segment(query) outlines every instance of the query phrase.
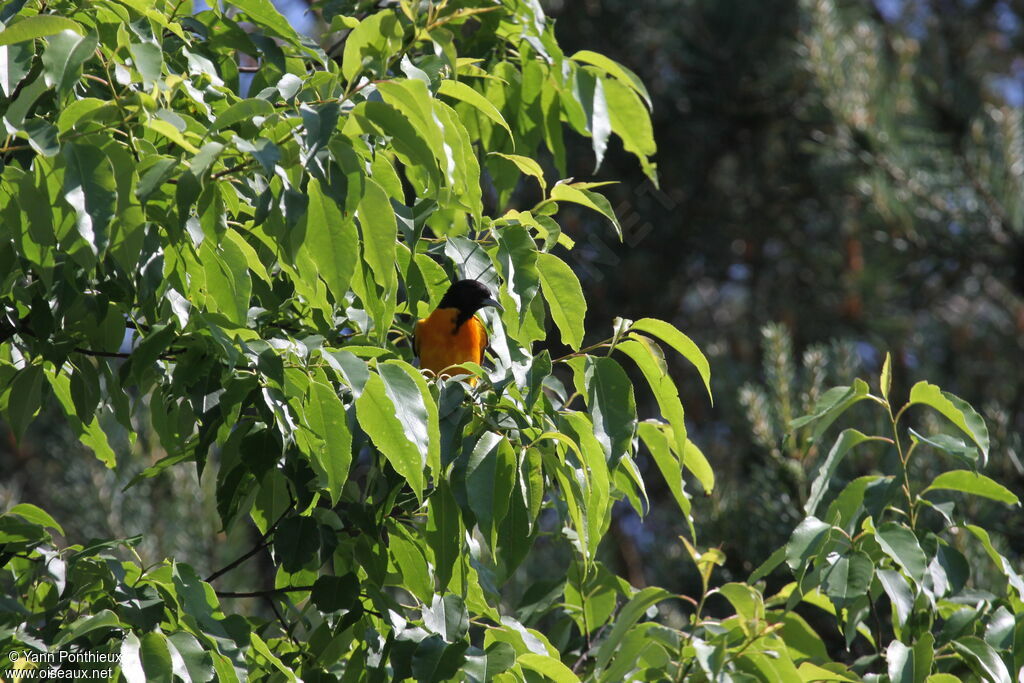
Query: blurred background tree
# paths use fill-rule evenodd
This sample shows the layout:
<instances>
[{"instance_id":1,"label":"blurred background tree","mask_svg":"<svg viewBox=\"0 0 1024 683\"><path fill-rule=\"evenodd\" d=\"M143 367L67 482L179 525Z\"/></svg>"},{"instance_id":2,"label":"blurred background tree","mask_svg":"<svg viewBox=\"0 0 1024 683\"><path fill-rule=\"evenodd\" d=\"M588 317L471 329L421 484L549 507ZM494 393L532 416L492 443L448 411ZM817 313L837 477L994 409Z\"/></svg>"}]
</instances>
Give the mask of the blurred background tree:
<instances>
[{"instance_id":1,"label":"blurred background tree","mask_svg":"<svg viewBox=\"0 0 1024 683\"><path fill-rule=\"evenodd\" d=\"M598 44L647 82L654 102L660 190L650 186L621 150L610 152L600 174L625 180L606 191L630 227L631 244L621 246L604 237L583 239L578 262L595 320L613 311L664 317L688 332L710 354L716 377L714 410L701 400L698 385L689 382L690 429L717 469L720 489L694 514L705 539L725 539L730 571L742 578L787 537L793 523L784 516L794 495L790 453L782 442L786 420L802 413L827 372L826 386L877 370L889 348L903 383L930 376L984 409L995 434L991 475L1018 491L1024 483L1020 434L1024 429L1024 220L1022 210L1024 167L1024 3L989 0L765 0L552 0L547 3L567 50ZM683 529L656 505L636 543L649 580L673 587L676 559L663 557L663 542ZM1022 530L992 519L1006 549L1023 548ZM606 234L587 215L580 213L577 237ZM851 475L871 466L869 459L850 463Z\"/></svg>"},{"instance_id":2,"label":"blurred background tree","mask_svg":"<svg viewBox=\"0 0 1024 683\"><path fill-rule=\"evenodd\" d=\"M692 438L707 453L720 479L716 492L695 509L696 528L704 542L722 539L728 560L722 579L743 578L788 537L793 525L792 501L806 494L804 475L813 455L784 440L787 422L807 409L821 388L877 372L886 349L893 352L897 392L926 377L982 408L994 434L990 475L1018 492L1024 487L1024 244L1024 2L991 0L545 0L567 54L594 46L636 71L651 90L661 187L648 183L634 159L620 148L610 148L598 176L623 180L604 190L623 223L626 239L620 246L597 215L581 211L562 220L578 243L574 263L589 301L591 329L610 329L612 311L635 318L650 315L674 322L708 352L715 372L716 405L709 406L695 377L684 384ZM171 481L150 481L160 512L115 511L121 481L62 441L54 422L41 420L20 446L6 445L0 455L3 508L23 498L42 503L82 536L128 535L152 528L151 520L174 519L168 530L202 529L217 522ZM651 512L642 526L624 509L613 527L613 553L630 580L693 593L693 581L667 541L685 530L667 491L653 490ZM995 542L1020 568L1024 529L994 510L983 526L1002 530ZM155 556L174 555L203 569L218 549L185 547L169 530ZM64 506L104 499L111 515L69 517L52 499L72 490ZM317 32L318 21L301 0L280 3L302 29ZM587 139L569 148L570 168L587 168L593 152ZM844 464L851 478L873 467L870 454ZM138 458L156 459L149 444L134 446Z\"/></svg>"}]
</instances>

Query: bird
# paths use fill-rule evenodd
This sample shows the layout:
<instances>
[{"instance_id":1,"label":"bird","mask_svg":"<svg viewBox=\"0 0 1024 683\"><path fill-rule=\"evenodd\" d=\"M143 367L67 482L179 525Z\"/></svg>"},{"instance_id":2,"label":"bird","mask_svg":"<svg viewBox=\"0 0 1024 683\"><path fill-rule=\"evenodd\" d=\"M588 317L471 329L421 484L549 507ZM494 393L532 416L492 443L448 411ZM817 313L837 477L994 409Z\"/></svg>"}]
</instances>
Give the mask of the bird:
<instances>
[{"instance_id":1,"label":"bird","mask_svg":"<svg viewBox=\"0 0 1024 683\"><path fill-rule=\"evenodd\" d=\"M419 359L421 370L430 370L437 377L451 376L446 371L465 362L481 363L484 349L488 346L488 335L483 323L476 317L475 313L486 306L504 310L485 285L474 279L462 279L453 283L445 293L436 309L426 318L419 319L414 329L413 342L414 351Z\"/></svg>"}]
</instances>

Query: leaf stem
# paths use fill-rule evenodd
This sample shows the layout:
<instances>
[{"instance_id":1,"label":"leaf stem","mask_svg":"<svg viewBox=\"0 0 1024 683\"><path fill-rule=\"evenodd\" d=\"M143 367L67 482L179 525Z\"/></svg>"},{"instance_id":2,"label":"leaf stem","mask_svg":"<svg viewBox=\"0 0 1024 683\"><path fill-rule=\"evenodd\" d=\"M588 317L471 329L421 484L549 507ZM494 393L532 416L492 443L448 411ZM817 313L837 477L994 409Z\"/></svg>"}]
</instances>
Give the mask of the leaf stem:
<instances>
[{"instance_id":1,"label":"leaf stem","mask_svg":"<svg viewBox=\"0 0 1024 683\"><path fill-rule=\"evenodd\" d=\"M886 407L888 411L893 432L893 439L901 465L901 470L903 482L902 487L907 500L909 522L911 529L916 529L917 516L916 511L916 504L912 493L909 475L909 462L913 447L905 454L901 441L898 428L898 422L903 413L910 404L904 405L894 416L890 404L886 400Z\"/></svg>"},{"instance_id":2,"label":"leaf stem","mask_svg":"<svg viewBox=\"0 0 1024 683\"><path fill-rule=\"evenodd\" d=\"M556 359L552 359L552 363L564 362L568 360L586 355L592 351L611 346L612 339L609 338L602 341L574 352L565 355Z\"/></svg>"}]
</instances>

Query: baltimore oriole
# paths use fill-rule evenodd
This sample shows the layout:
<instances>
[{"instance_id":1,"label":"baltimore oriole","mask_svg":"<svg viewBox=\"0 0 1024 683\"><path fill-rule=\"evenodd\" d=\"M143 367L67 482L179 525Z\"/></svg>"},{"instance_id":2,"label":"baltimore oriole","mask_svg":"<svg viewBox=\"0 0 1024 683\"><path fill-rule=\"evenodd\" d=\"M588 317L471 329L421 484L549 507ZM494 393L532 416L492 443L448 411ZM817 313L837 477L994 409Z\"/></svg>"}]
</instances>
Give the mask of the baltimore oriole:
<instances>
[{"instance_id":1,"label":"baltimore oriole","mask_svg":"<svg viewBox=\"0 0 1024 683\"><path fill-rule=\"evenodd\" d=\"M484 325L474 314L479 310L490 305L503 311L502 306L493 298L486 286L476 280L464 279L453 283L442 298L437 308L427 317L419 320L414 329L413 348L420 361L420 368L429 370L438 376L446 376L445 370L466 362L481 363L483 352L488 343L488 336Z\"/></svg>"}]
</instances>

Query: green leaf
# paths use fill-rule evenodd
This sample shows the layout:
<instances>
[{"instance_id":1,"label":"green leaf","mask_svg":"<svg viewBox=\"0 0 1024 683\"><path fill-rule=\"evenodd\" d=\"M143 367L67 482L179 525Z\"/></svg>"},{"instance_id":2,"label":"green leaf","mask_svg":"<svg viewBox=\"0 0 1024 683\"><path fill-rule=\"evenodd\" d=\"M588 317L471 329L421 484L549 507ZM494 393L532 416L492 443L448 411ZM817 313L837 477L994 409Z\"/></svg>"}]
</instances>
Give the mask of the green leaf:
<instances>
[{"instance_id":1,"label":"green leaf","mask_svg":"<svg viewBox=\"0 0 1024 683\"><path fill-rule=\"evenodd\" d=\"M199 250L200 257L203 267L207 292L206 306L209 310L222 313L233 323L241 327L246 326L252 288L246 257L240 248L231 240L223 240L218 248L214 247L210 240L204 240Z\"/></svg>"},{"instance_id":2,"label":"green leaf","mask_svg":"<svg viewBox=\"0 0 1024 683\"><path fill-rule=\"evenodd\" d=\"M312 517L294 516L285 519L281 522L273 535L273 541L274 559L288 572L293 573L298 572L305 568L308 564L317 562L317 554L321 546L319 525Z\"/></svg>"},{"instance_id":3,"label":"green leaf","mask_svg":"<svg viewBox=\"0 0 1024 683\"><path fill-rule=\"evenodd\" d=\"M638 432L651 454L671 493L687 520L689 520L692 506L686 494L682 474L682 464L672 455L667 437L664 432L658 425L645 421L638 424Z\"/></svg>"},{"instance_id":4,"label":"green leaf","mask_svg":"<svg viewBox=\"0 0 1024 683\"><path fill-rule=\"evenodd\" d=\"M696 344L687 336L670 323L654 318L642 318L633 323L629 330L643 332L656 337L673 348L697 368L708 394L713 405L713 398L710 385L711 377L710 365L707 359Z\"/></svg>"},{"instance_id":5,"label":"green leaf","mask_svg":"<svg viewBox=\"0 0 1024 683\"><path fill-rule=\"evenodd\" d=\"M786 644L786 649L791 657L795 660L810 659L816 661L828 661L828 656L825 643L805 619L795 612L791 611L781 614L770 614L770 621L781 623L782 627L778 632ZM855 680L851 675L850 680ZM813 679L817 680L828 680L826 679ZM810 680L806 678L802 680Z\"/></svg>"},{"instance_id":6,"label":"green leaf","mask_svg":"<svg viewBox=\"0 0 1024 683\"><path fill-rule=\"evenodd\" d=\"M1024 600L1024 580L1009 561L1009 560L997 551L992 544L989 533L983 528L975 525L968 524L964 527L981 541L986 552L995 565L1007 579L1009 583L1016 591L1020 599Z\"/></svg>"},{"instance_id":7,"label":"green leaf","mask_svg":"<svg viewBox=\"0 0 1024 683\"><path fill-rule=\"evenodd\" d=\"M519 654L516 661L520 666L540 674L556 683L579 683L579 679L573 671L557 659L549 655L532 653Z\"/></svg>"},{"instance_id":8,"label":"green leaf","mask_svg":"<svg viewBox=\"0 0 1024 683\"><path fill-rule=\"evenodd\" d=\"M516 656L514 648L506 642L494 642L480 655L467 655L464 669L465 673L480 683L493 680L499 674L508 670L515 664Z\"/></svg>"},{"instance_id":9,"label":"green leaf","mask_svg":"<svg viewBox=\"0 0 1024 683\"><path fill-rule=\"evenodd\" d=\"M809 661L802 661L798 668L800 679L803 683L821 683L825 681L834 681L858 683L864 679L851 672L843 670L842 666L838 664L829 664L830 668L825 668L812 663ZM817 659L827 660L827 655L823 655ZM788 648L792 653L792 647ZM789 639L785 638L788 644Z\"/></svg>"},{"instance_id":10,"label":"green leaf","mask_svg":"<svg viewBox=\"0 0 1024 683\"><path fill-rule=\"evenodd\" d=\"M47 157L52 157L57 155L60 151L61 147L57 138L59 132L57 128L48 122L38 119L33 119L26 122L24 126L24 131L28 134L31 147L38 153Z\"/></svg>"},{"instance_id":11,"label":"green leaf","mask_svg":"<svg viewBox=\"0 0 1024 683\"><path fill-rule=\"evenodd\" d=\"M4 46L58 34L67 31L74 32L81 35L85 33L84 29L79 23L65 17L48 14L39 14L8 24L0 33L0 46Z\"/></svg>"},{"instance_id":12,"label":"green leaf","mask_svg":"<svg viewBox=\"0 0 1024 683\"><path fill-rule=\"evenodd\" d=\"M888 402L892 383L891 354L887 351L882 367L880 379L880 391L883 398Z\"/></svg>"},{"instance_id":13,"label":"green leaf","mask_svg":"<svg viewBox=\"0 0 1024 683\"><path fill-rule=\"evenodd\" d=\"M3 514L12 514L20 516L27 521L51 528L55 530L62 535L66 535L63 529L49 514L39 507L29 503L22 503L12 507Z\"/></svg>"},{"instance_id":14,"label":"green leaf","mask_svg":"<svg viewBox=\"0 0 1024 683\"><path fill-rule=\"evenodd\" d=\"M529 306L536 294L540 284L537 247L529 232L523 225L511 224L494 231L498 244L497 256L509 296L515 304L516 311L507 311L508 314L517 313L520 325L524 321L529 310Z\"/></svg>"},{"instance_id":15,"label":"green leaf","mask_svg":"<svg viewBox=\"0 0 1024 683\"><path fill-rule=\"evenodd\" d=\"M589 64L596 67L630 87L643 99L648 108L652 108L652 102L649 94L641 79L633 72L621 64L602 54L587 50L582 50L577 52L570 57L573 61Z\"/></svg>"},{"instance_id":16,"label":"green leaf","mask_svg":"<svg viewBox=\"0 0 1024 683\"><path fill-rule=\"evenodd\" d=\"M549 200L575 203L600 213L612 223L620 240L623 238L622 228L609 202L604 196L573 184L559 182L552 188Z\"/></svg>"},{"instance_id":17,"label":"green leaf","mask_svg":"<svg viewBox=\"0 0 1024 683\"><path fill-rule=\"evenodd\" d=\"M429 603L434 595L433 575L430 570L425 554L427 550L418 536L414 536L406 527L400 524L389 525L388 551L399 571L401 579L399 585L417 598L420 602Z\"/></svg>"},{"instance_id":18,"label":"green leaf","mask_svg":"<svg viewBox=\"0 0 1024 683\"><path fill-rule=\"evenodd\" d=\"M715 478L713 470L703 453L695 443L687 439L686 444L686 449L682 457L684 466L697 478L706 493L710 495L713 491L715 486Z\"/></svg>"},{"instance_id":19,"label":"green leaf","mask_svg":"<svg viewBox=\"0 0 1024 683\"><path fill-rule=\"evenodd\" d=\"M448 644L439 635L433 635L420 641L412 657L412 675L418 681L425 683L439 683L450 680L455 677L464 662L464 653L468 645L464 642Z\"/></svg>"},{"instance_id":20,"label":"green leaf","mask_svg":"<svg viewBox=\"0 0 1024 683\"><path fill-rule=\"evenodd\" d=\"M435 595L430 608L423 610L423 620L424 626L428 631L438 634L447 642L453 643L462 639L469 630L469 613L463 599L457 595L449 594L444 596Z\"/></svg>"},{"instance_id":21,"label":"green leaf","mask_svg":"<svg viewBox=\"0 0 1024 683\"><path fill-rule=\"evenodd\" d=\"M847 603L867 594L874 574L874 566L869 556L865 553L858 551L849 555L841 556L827 569L824 575L823 587L826 594L840 607Z\"/></svg>"},{"instance_id":22,"label":"green leaf","mask_svg":"<svg viewBox=\"0 0 1024 683\"><path fill-rule=\"evenodd\" d=\"M506 154L498 152L490 152L488 156L498 157L506 160L514 164L522 173L536 178L540 186L541 190L542 196L547 193L547 186L541 165L535 160L529 157L513 154Z\"/></svg>"},{"instance_id":23,"label":"green leaf","mask_svg":"<svg viewBox=\"0 0 1024 683\"><path fill-rule=\"evenodd\" d=\"M923 491L922 495L934 490L951 490L987 498L1012 505L1020 505L1019 498L1005 487L984 475L966 470L955 470L945 472L937 476L927 488Z\"/></svg>"},{"instance_id":24,"label":"green leaf","mask_svg":"<svg viewBox=\"0 0 1024 683\"><path fill-rule=\"evenodd\" d=\"M769 575L786 560L786 545L778 548L759 566L754 571L748 578L747 582L752 585L757 583Z\"/></svg>"},{"instance_id":25,"label":"green leaf","mask_svg":"<svg viewBox=\"0 0 1024 683\"><path fill-rule=\"evenodd\" d=\"M1016 617L1004 606L999 606L993 613L986 628L984 638L987 643L997 650L1010 650L1014 645L1016 625Z\"/></svg>"},{"instance_id":26,"label":"green leaf","mask_svg":"<svg viewBox=\"0 0 1024 683\"><path fill-rule=\"evenodd\" d=\"M623 607L613 620L614 625L606 640L602 643L597 653L596 664L598 669L605 669L627 633L645 614L650 607L658 602L669 598L673 595L666 590L656 587L647 587L637 592Z\"/></svg>"},{"instance_id":27,"label":"green leaf","mask_svg":"<svg viewBox=\"0 0 1024 683\"><path fill-rule=\"evenodd\" d=\"M22 81L30 72L35 56L34 44L25 42L8 45L0 43L0 59L5 59L5 66L0 69L0 90L6 97L11 98ZM6 32L0 32L0 36L6 35Z\"/></svg>"},{"instance_id":28,"label":"green leaf","mask_svg":"<svg viewBox=\"0 0 1024 683\"><path fill-rule=\"evenodd\" d=\"M680 400L676 386L670 375L660 347L648 338L638 335L619 344L615 348L628 356L636 363L650 386L663 417L671 425L675 443L675 451L679 454L685 454L687 440L683 406Z\"/></svg>"},{"instance_id":29,"label":"green leaf","mask_svg":"<svg viewBox=\"0 0 1024 683\"><path fill-rule=\"evenodd\" d=\"M160 81L162 74L163 54L159 46L153 43L132 43L129 48L133 63L137 71L142 75L145 88L152 88L154 84Z\"/></svg>"},{"instance_id":30,"label":"green leaf","mask_svg":"<svg viewBox=\"0 0 1024 683\"><path fill-rule=\"evenodd\" d=\"M307 187L309 202L305 218L305 244L320 276L328 286L336 305L343 305L358 260L359 240L355 226L351 219L345 219L334 200L324 194L317 179L311 178Z\"/></svg>"},{"instance_id":31,"label":"green leaf","mask_svg":"<svg viewBox=\"0 0 1024 683\"><path fill-rule=\"evenodd\" d=\"M604 87L604 80L585 68L577 68L571 82L572 90L562 92L563 100L571 96L582 110L584 131L590 135L595 156L595 172L600 168L607 148L607 141L612 129Z\"/></svg>"},{"instance_id":32,"label":"green leaf","mask_svg":"<svg viewBox=\"0 0 1024 683\"><path fill-rule=\"evenodd\" d=\"M140 651L140 642L137 636L133 632L129 632L122 642L119 661L122 675L128 683L146 683L146 672L143 666Z\"/></svg>"},{"instance_id":33,"label":"green leaf","mask_svg":"<svg viewBox=\"0 0 1024 683\"><path fill-rule=\"evenodd\" d=\"M261 98L250 98L236 102L219 114L210 127L210 132L216 132L242 122L250 122L256 117L267 117L274 113L274 106L268 101ZM314 178L311 182L315 182Z\"/></svg>"},{"instance_id":34,"label":"green leaf","mask_svg":"<svg viewBox=\"0 0 1024 683\"><path fill-rule=\"evenodd\" d=\"M881 440L876 437L868 437L857 430L850 428L841 432L835 443L824 460L820 460L816 465L816 473L804 509L806 514L811 515L816 514L818 506L828 490L828 486L836 468L846 454L854 447L867 440Z\"/></svg>"},{"instance_id":35,"label":"green leaf","mask_svg":"<svg viewBox=\"0 0 1024 683\"><path fill-rule=\"evenodd\" d=\"M497 527L507 513L511 494L516 481L516 459L514 451L507 439L498 434L489 431L484 433L474 447L466 466L466 486L469 505L476 517L481 531L492 549L497 545Z\"/></svg>"},{"instance_id":36,"label":"green leaf","mask_svg":"<svg viewBox=\"0 0 1024 683\"><path fill-rule=\"evenodd\" d=\"M172 662L166 639L162 633L154 632L148 632L141 637L139 651L142 667L145 673L147 681L160 683L172 681Z\"/></svg>"},{"instance_id":37,"label":"green leaf","mask_svg":"<svg viewBox=\"0 0 1024 683\"><path fill-rule=\"evenodd\" d=\"M318 470L325 477L332 504L337 504L348 475L352 459L352 436L348 427L345 407L332 387L317 381L311 381L304 409L304 415L312 431L321 442L312 455Z\"/></svg>"},{"instance_id":38,"label":"green leaf","mask_svg":"<svg viewBox=\"0 0 1024 683\"><path fill-rule=\"evenodd\" d=\"M935 637L929 632L924 632L913 645L914 675L914 683L923 683L931 671L935 653L934 645L935 643Z\"/></svg>"},{"instance_id":39,"label":"green leaf","mask_svg":"<svg viewBox=\"0 0 1024 683\"><path fill-rule=\"evenodd\" d=\"M887 522L878 527L875 537L882 550L898 564L918 585L923 581L926 568L928 562L915 534L908 528L896 522Z\"/></svg>"},{"instance_id":40,"label":"green leaf","mask_svg":"<svg viewBox=\"0 0 1024 683\"><path fill-rule=\"evenodd\" d=\"M167 636L167 642L173 664L174 673L187 683L206 683L214 678L214 671L212 659L209 653L204 650L194 635L185 631L180 631Z\"/></svg>"},{"instance_id":41,"label":"green leaf","mask_svg":"<svg viewBox=\"0 0 1024 683\"><path fill-rule=\"evenodd\" d=\"M228 0L230 4L240 9L255 23L262 29L269 29L270 33L296 46L302 45L304 41L296 32L289 21L278 11L270 0Z\"/></svg>"},{"instance_id":42,"label":"green leaf","mask_svg":"<svg viewBox=\"0 0 1024 683\"><path fill-rule=\"evenodd\" d=\"M439 419L437 405L430 392L427 382L416 368L401 360L390 360L378 365L378 372L384 381L388 396L396 407L396 415L403 424L407 438L416 444L425 462L435 474L440 473L441 467Z\"/></svg>"},{"instance_id":43,"label":"green leaf","mask_svg":"<svg viewBox=\"0 0 1024 683\"><path fill-rule=\"evenodd\" d=\"M8 391L6 416L16 439L20 439L35 416L41 404L44 373L43 369L37 365L28 365L17 373L11 382Z\"/></svg>"},{"instance_id":44,"label":"green leaf","mask_svg":"<svg viewBox=\"0 0 1024 683\"><path fill-rule=\"evenodd\" d=\"M492 121L506 130L514 147L514 137L510 127L494 104L480 93L467 84L451 79L445 79L440 82L437 93L466 103L474 107Z\"/></svg>"},{"instance_id":45,"label":"green leaf","mask_svg":"<svg viewBox=\"0 0 1024 683\"><path fill-rule=\"evenodd\" d=\"M610 468L614 468L620 458L630 452L631 444L637 424L636 407L632 385L628 376L619 364L611 358L586 356L584 379L587 395L587 403L593 419L594 433L601 445Z\"/></svg>"},{"instance_id":46,"label":"green leaf","mask_svg":"<svg viewBox=\"0 0 1024 683\"><path fill-rule=\"evenodd\" d=\"M141 202L145 203L157 189L173 175L179 163L178 159L164 157L154 162L142 175L135 188L135 196Z\"/></svg>"},{"instance_id":47,"label":"green leaf","mask_svg":"<svg viewBox=\"0 0 1024 683\"><path fill-rule=\"evenodd\" d=\"M436 485L428 500L427 520L424 537L433 554L438 587L440 591L446 590L451 580L455 563L461 560L462 541L461 524L461 513L447 480L441 479Z\"/></svg>"},{"instance_id":48,"label":"green leaf","mask_svg":"<svg viewBox=\"0 0 1024 683\"><path fill-rule=\"evenodd\" d=\"M332 612L352 609L359 603L360 589L360 583L358 577L353 573L349 573L342 576L324 575L318 577L313 586L311 593L311 599L318 609L323 612Z\"/></svg>"},{"instance_id":49,"label":"green leaf","mask_svg":"<svg viewBox=\"0 0 1024 683\"><path fill-rule=\"evenodd\" d=\"M211 141L205 143L192 158L189 162L189 168L192 174L196 178L202 178L206 172L210 170L216 160L224 150L225 146L221 142Z\"/></svg>"},{"instance_id":50,"label":"green leaf","mask_svg":"<svg viewBox=\"0 0 1024 683\"><path fill-rule=\"evenodd\" d=\"M979 452L975 446L967 444L963 439L946 434L937 434L925 436L910 428L908 432L915 443L920 442L928 445L955 458L973 469L977 467Z\"/></svg>"},{"instance_id":51,"label":"green leaf","mask_svg":"<svg viewBox=\"0 0 1024 683\"><path fill-rule=\"evenodd\" d=\"M114 215L117 199L116 183L109 159L99 147L75 142L64 143L62 153L66 166L63 185L63 198L75 212L77 231L94 254L98 254L106 249L109 239L107 229Z\"/></svg>"},{"instance_id":52,"label":"green leaf","mask_svg":"<svg viewBox=\"0 0 1024 683\"><path fill-rule=\"evenodd\" d=\"M613 131L620 137L626 150L636 156L645 174L657 187L657 176L656 167L650 160L657 150L654 138L653 129L648 111L635 92L616 79L604 79L603 86Z\"/></svg>"},{"instance_id":53,"label":"green leaf","mask_svg":"<svg viewBox=\"0 0 1024 683\"><path fill-rule=\"evenodd\" d=\"M602 672L599 679L600 683L617 683L630 679L629 672L648 666L656 669L668 664L669 658L666 651L678 651L677 637L662 626L648 622L634 625L626 635L618 651L606 670Z\"/></svg>"},{"instance_id":54,"label":"green leaf","mask_svg":"<svg viewBox=\"0 0 1024 683\"><path fill-rule=\"evenodd\" d=\"M975 636L967 636L956 640L951 643L954 650L964 658L973 670L985 680L991 683L1012 683L1011 675L1005 664L996 652L983 640Z\"/></svg>"},{"instance_id":55,"label":"green leaf","mask_svg":"<svg viewBox=\"0 0 1024 683\"><path fill-rule=\"evenodd\" d=\"M368 179L364 187L364 194L359 203L357 214L362 232L363 258L373 271L375 280L386 292L395 288L396 278L395 266L396 262L397 221L387 194L376 182Z\"/></svg>"},{"instance_id":56,"label":"green leaf","mask_svg":"<svg viewBox=\"0 0 1024 683\"><path fill-rule=\"evenodd\" d=\"M346 39L341 71L344 78L350 82L357 76L368 70L373 73L383 75L386 60L400 49L404 32L394 12L387 10L374 13L362 21L353 29Z\"/></svg>"},{"instance_id":57,"label":"green leaf","mask_svg":"<svg viewBox=\"0 0 1024 683\"><path fill-rule=\"evenodd\" d=\"M915 679L914 659L912 650L900 641L894 640L889 645L886 651L887 670L891 683L914 683Z\"/></svg>"},{"instance_id":58,"label":"green leaf","mask_svg":"<svg viewBox=\"0 0 1024 683\"><path fill-rule=\"evenodd\" d=\"M813 516L807 516L794 530L786 547L786 561L792 571L796 572L809 558L816 554L827 536L831 526Z\"/></svg>"},{"instance_id":59,"label":"green leaf","mask_svg":"<svg viewBox=\"0 0 1024 683\"><path fill-rule=\"evenodd\" d=\"M168 139L187 151L192 154L197 154L200 150L193 144L187 140L177 128L169 122L165 120L156 118L147 118L144 123L145 127L158 134Z\"/></svg>"},{"instance_id":60,"label":"green leaf","mask_svg":"<svg viewBox=\"0 0 1024 683\"><path fill-rule=\"evenodd\" d=\"M108 609L102 609L94 614L82 617L65 627L54 643L56 647L70 643L87 634L102 629L121 629L125 627L115 614Z\"/></svg>"},{"instance_id":61,"label":"green leaf","mask_svg":"<svg viewBox=\"0 0 1024 683\"><path fill-rule=\"evenodd\" d=\"M82 67L86 60L92 56L98 45L98 38L93 34L81 35L74 30L66 30L49 37L42 59L45 77L47 85L55 89L61 97L70 90L81 77Z\"/></svg>"},{"instance_id":62,"label":"green leaf","mask_svg":"<svg viewBox=\"0 0 1024 683\"><path fill-rule=\"evenodd\" d=\"M871 397L868 385L858 378L851 387L841 386L832 388L821 395L810 414L792 420L789 425L791 429L799 429L810 424L815 423L810 441L815 442L827 428L844 412L851 406L860 401Z\"/></svg>"},{"instance_id":63,"label":"green leaf","mask_svg":"<svg viewBox=\"0 0 1024 683\"><path fill-rule=\"evenodd\" d=\"M987 460L990 442L988 430L982 417L966 402L951 393L943 391L937 386L922 380L913 386L910 393L908 406L918 404L928 405L940 413L971 438L981 451L982 455L982 467Z\"/></svg>"},{"instance_id":64,"label":"green leaf","mask_svg":"<svg viewBox=\"0 0 1024 683\"><path fill-rule=\"evenodd\" d=\"M279 672L284 675L284 680L294 683L298 680L291 669L286 666L270 649L264 640L255 632L250 632L250 640L253 650L266 660L272 666Z\"/></svg>"},{"instance_id":65,"label":"green leaf","mask_svg":"<svg viewBox=\"0 0 1024 683\"><path fill-rule=\"evenodd\" d=\"M587 310L587 303L578 279L569 266L560 258L551 254L539 252L536 263L544 298L547 303L554 321L559 330L563 342L575 351L580 349L585 332L584 321Z\"/></svg>"},{"instance_id":66,"label":"green leaf","mask_svg":"<svg viewBox=\"0 0 1024 683\"><path fill-rule=\"evenodd\" d=\"M878 569L877 575L884 590L888 596L895 611L894 618L894 624L901 628L905 625L913 609L914 596L911 588L904 577L898 572L890 569Z\"/></svg>"},{"instance_id":67,"label":"green leaf","mask_svg":"<svg viewBox=\"0 0 1024 683\"><path fill-rule=\"evenodd\" d=\"M370 134L389 137L394 150L401 161L418 172L426 175L425 187L429 190L436 189L440 182L439 170L432 147L424 136L412 123L408 116L397 108L385 102L369 101L359 103L352 111L342 132L347 135Z\"/></svg>"},{"instance_id":68,"label":"green leaf","mask_svg":"<svg viewBox=\"0 0 1024 683\"><path fill-rule=\"evenodd\" d=\"M116 455L110 446L106 434L100 426L98 420L94 415L88 423L84 423L78 416L71 389L71 380L66 374L47 371L46 376L55 395L64 409L68 423L76 434L81 442L92 450L98 459L109 468L113 469L116 464Z\"/></svg>"},{"instance_id":69,"label":"green leaf","mask_svg":"<svg viewBox=\"0 0 1024 683\"><path fill-rule=\"evenodd\" d=\"M447 182L455 189L465 169L459 168L457 160L465 161L463 154L465 150L455 150L464 143L460 135L451 135L456 131L448 130L450 124L455 127L455 113L451 110L444 111L446 106L432 97L424 82L417 80L393 80L377 83L377 89L386 102L390 104L409 120L430 147L431 153ZM451 116L446 112L453 112Z\"/></svg>"},{"instance_id":70,"label":"green leaf","mask_svg":"<svg viewBox=\"0 0 1024 683\"><path fill-rule=\"evenodd\" d=\"M398 408L389 397L387 387L379 374L371 372L363 391L355 401L357 418L360 425L398 474L408 481L417 498L421 500L425 484L424 469L426 465L426 452L419 447L420 439L426 438L427 428L423 424L419 433L413 428L417 441L411 440L407 434L405 425L398 417ZM416 420L412 415L406 414L409 419Z\"/></svg>"},{"instance_id":71,"label":"green leaf","mask_svg":"<svg viewBox=\"0 0 1024 683\"><path fill-rule=\"evenodd\" d=\"M718 592L730 602L741 621L740 626L744 633L749 637L756 637L760 635L765 617L765 607L763 597L760 592L753 587L743 583L731 582L717 588Z\"/></svg>"}]
</instances>

